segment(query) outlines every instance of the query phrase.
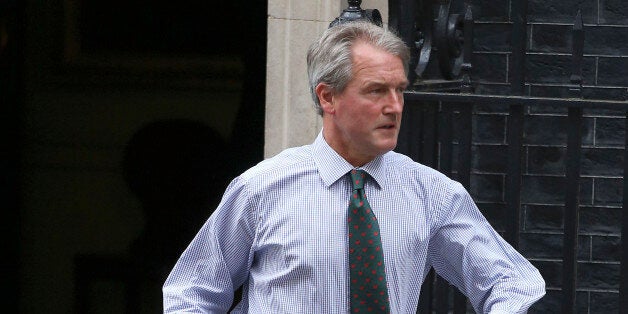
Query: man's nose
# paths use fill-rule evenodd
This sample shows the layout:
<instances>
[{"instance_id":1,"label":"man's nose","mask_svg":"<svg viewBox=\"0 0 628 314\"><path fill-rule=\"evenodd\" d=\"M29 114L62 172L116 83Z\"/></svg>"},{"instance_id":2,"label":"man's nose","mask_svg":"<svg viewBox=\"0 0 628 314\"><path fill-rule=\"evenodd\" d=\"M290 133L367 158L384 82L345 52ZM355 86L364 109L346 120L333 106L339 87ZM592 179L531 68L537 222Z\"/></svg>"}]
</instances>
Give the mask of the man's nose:
<instances>
[{"instance_id":1,"label":"man's nose","mask_svg":"<svg viewBox=\"0 0 628 314\"><path fill-rule=\"evenodd\" d=\"M397 114L402 112L404 103L403 93L396 90L393 90L390 94L389 92L389 97L387 97L386 103L384 109L384 113L393 113Z\"/></svg>"}]
</instances>

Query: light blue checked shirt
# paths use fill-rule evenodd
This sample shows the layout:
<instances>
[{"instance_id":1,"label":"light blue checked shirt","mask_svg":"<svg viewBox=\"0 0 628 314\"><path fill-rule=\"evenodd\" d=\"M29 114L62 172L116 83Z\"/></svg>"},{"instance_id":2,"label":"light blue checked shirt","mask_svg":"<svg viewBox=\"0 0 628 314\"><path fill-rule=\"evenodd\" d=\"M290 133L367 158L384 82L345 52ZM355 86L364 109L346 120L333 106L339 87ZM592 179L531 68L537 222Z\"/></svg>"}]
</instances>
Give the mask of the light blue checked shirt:
<instances>
[{"instance_id":1,"label":"light blue checked shirt","mask_svg":"<svg viewBox=\"0 0 628 314\"><path fill-rule=\"evenodd\" d=\"M233 312L240 313L349 313L348 245L346 220L351 184L348 173L353 167L336 153L325 141L321 133L313 144L287 150L253 167L234 180L227 189L220 204L179 259L163 287L165 312L198 312L225 313L232 303L234 290L244 284L243 300ZM467 192L459 183L398 153L388 152L362 167L373 178L366 181L365 192L380 224L391 309L391 313L416 313L421 285L431 266L440 275L459 288L470 300L477 313L524 313L529 306L545 294L545 283L537 270L498 235L481 214Z\"/></svg>"}]
</instances>

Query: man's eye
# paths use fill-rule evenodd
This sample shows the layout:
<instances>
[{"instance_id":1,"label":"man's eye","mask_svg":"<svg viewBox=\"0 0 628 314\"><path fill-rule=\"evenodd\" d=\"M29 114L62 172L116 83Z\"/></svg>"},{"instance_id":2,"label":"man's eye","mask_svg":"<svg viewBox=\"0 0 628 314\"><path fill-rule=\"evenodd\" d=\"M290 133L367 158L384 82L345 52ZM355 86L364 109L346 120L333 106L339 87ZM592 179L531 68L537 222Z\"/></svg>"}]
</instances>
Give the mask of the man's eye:
<instances>
[{"instance_id":1,"label":"man's eye","mask_svg":"<svg viewBox=\"0 0 628 314\"><path fill-rule=\"evenodd\" d=\"M384 93L385 90L382 88L375 88L377 89L372 89L371 92L373 94L379 94Z\"/></svg>"}]
</instances>

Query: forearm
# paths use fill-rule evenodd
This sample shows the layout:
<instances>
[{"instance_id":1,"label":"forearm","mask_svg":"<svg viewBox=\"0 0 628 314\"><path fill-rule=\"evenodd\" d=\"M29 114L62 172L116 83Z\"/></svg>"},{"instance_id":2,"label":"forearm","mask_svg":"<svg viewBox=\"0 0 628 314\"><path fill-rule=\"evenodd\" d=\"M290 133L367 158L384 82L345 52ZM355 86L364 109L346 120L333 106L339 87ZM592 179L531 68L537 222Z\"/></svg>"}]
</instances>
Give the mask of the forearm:
<instances>
[{"instance_id":1,"label":"forearm","mask_svg":"<svg viewBox=\"0 0 628 314\"><path fill-rule=\"evenodd\" d=\"M431 256L431 262L438 273L451 283L458 287L469 299L477 313L525 313L528 308L545 294L545 283L539 272L524 258L495 233L495 237L473 236L464 243L450 243L441 245L444 249ZM457 234L456 239L460 240L464 239L464 234Z\"/></svg>"},{"instance_id":2,"label":"forearm","mask_svg":"<svg viewBox=\"0 0 628 314\"><path fill-rule=\"evenodd\" d=\"M163 287L163 297L164 313L184 312L189 313L205 313L209 311L215 313L225 313L229 308L233 300L233 284L224 260L216 250L217 241L206 239L197 239L204 235L200 233L183 254L171 272Z\"/></svg>"},{"instance_id":3,"label":"forearm","mask_svg":"<svg viewBox=\"0 0 628 314\"><path fill-rule=\"evenodd\" d=\"M163 288L164 306L164 312L199 312L224 313L229 309L233 301L234 291L246 280L252 258L251 247L253 239L254 225L248 201L248 197L244 183L240 180L236 179L227 189L220 205L201 229L177 262L165 283Z\"/></svg>"},{"instance_id":4,"label":"forearm","mask_svg":"<svg viewBox=\"0 0 628 314\"><path fill-rule=\"evenodd\" d=\"M438 273L457 287L467 295L477 312L482 313L518 313L523 312L545 294L545 282L536 268L501 237L490 225L478 210L468 193L459 186L454 191L451 201L445 209L448 213L441 223L430 244L430 259Z\"/></svg>"},{"instance_id":5,"label":"forearm","mask_svg":"<svg viewBox=\"0 0 628 314\"><path fill-rule=\"evenodd\" d=\"M524 278L509 278L501 280L494 285L489 294L483 306L483 313L526 313L529 307L545 295L545 283L541 276L537 273L526 274Z\"/></svg>"}]
</instances>

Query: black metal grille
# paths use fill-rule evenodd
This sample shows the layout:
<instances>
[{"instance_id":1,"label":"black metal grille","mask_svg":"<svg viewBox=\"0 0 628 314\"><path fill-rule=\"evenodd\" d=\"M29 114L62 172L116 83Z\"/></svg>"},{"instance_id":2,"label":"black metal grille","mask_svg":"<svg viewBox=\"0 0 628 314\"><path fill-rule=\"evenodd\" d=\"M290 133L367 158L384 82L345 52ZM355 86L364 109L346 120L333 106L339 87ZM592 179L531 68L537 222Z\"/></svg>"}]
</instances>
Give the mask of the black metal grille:
<instances>
[{"instance_id":1,"label":"black metal grille","mask_svg":"<svg viewBox=\"0 0 628 314\"><path fill-rule=\"evenodd\" d=\"M508 168L506 190L506 201L508 210L505 237L511 245L518 248L520 225L521 192L522 184L521 156L523 127L525 120L523 107L532 105L539 106L562 106L568 108L568 135L566 167L563 268L562 292L563 296L563 313L575 313L577 281L578 215L582 143L581 128L584 108L608 107L628 114L628 103L615 101L590 101L578 99L533 98L417 92L406 92L406 113L399 149L420 162L438 169L450 177L455 171L458 179L466 188L470 188L472 133L472 108L477 104L505 104L510 106L508 118L515 117L508 125ZM428 277L421 300L420 312L425 313L445 313L450 307L447 283L437 278L435 288L430 286L433 274ZM620 303L621 308L628 308L627 281L628 250L625 240L622 244ZM467 310L464 300L457 292L454 296L454 313L462 313ZM624 179L624 208L628 207L628 181ZM627 233L628 215L623 214L622 237ZM458 136L453 135L453 116L457 114ZM628 169L628 155L624 160L624 177ZM458 169L451 169L456 157ZM458 154L454 156L454 145L457 145ZM624 150L626 157L628 150Z\"/></svg>"},{"instance_id":2,"label":"black metal grille","mask_svg":"<svg viewBox=\"0 0 628 314\"><path fill-rule=\"evenodd\" d=\"M563 313L576 313L576 296L578 288L578 241L581 171L583 110L604 108L628 117L628 103L624 100L582 99L582 73L584 33L581 13L576 16L571 35L572 45L572 71L568 86L570 91L569 98L536 97L526 96L526 45L528 25L527 20L527 1L512 1L512 47L508 75L510 91L508 95L490 95L474 94L470 87L474 85L470 80L471 65L470 61L473 24L470 6L467 2L464 8L465 22L461 29L464 33L464 53L447 57L464 59L460 74L443 82L442 78L431 80L422 71L430 66L419 63L429 59L421 56L426 50L421 45L428 36L431 42L438 42L443 33L420 34L421 18L415 12L424 13L430 10L416 10L430 4L451 9L460 6L461 1L389 0L390 16L389 25L398 29L401 36L413 50L412 68L421 69L410 74L411 80L415 81L414 88L405 94L406 106L398 151L405 153L421 163L438 169L446 175L454 176L469 190L471 183L472 135L474 131L472 125L473 111L479 106L507 106L507 149L508 163L506 176L504 201L506 206L504 238L514 247L518 249L520 240L523 179L524 131L527 118L526 111L530 106L541 107L564 108L567 113L567 139L565 165L563 250L562 259L561 307ZM432 272L428 276L423 287L418 312L425 313L448 313L451 309L455 313L464 313L469 310L464 296ZM621 241L621 251L619 309L628 309L628 241ZM628 233L628 180L623 180L622 240ZM626 131L622 178L628 173L628 133ZM444 16L439 15L433 25L438 29L439 21ZM625 123L628 131L628 118ZM426 18L435 18L428 14Z\"/></svg>"}]
</instances>

